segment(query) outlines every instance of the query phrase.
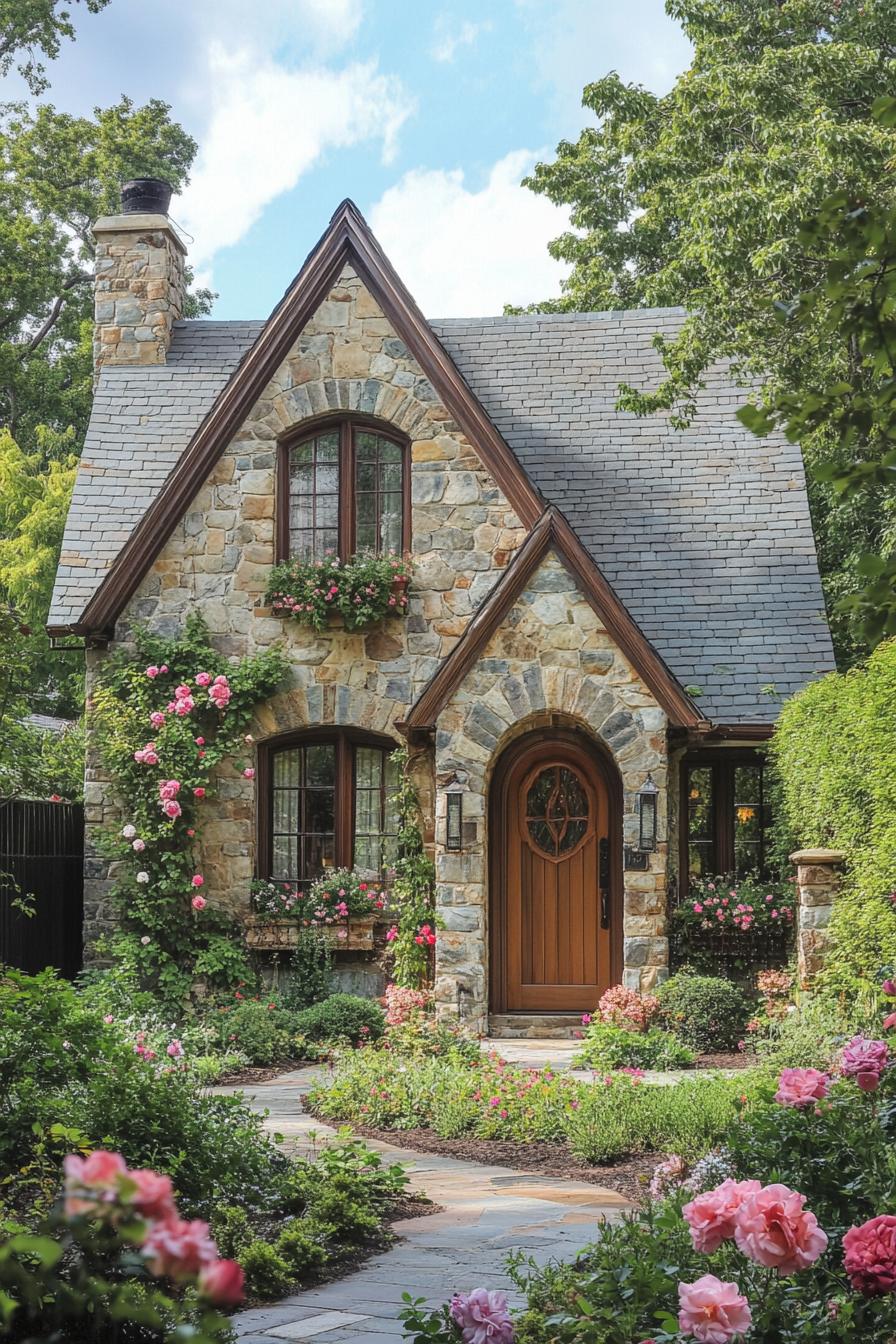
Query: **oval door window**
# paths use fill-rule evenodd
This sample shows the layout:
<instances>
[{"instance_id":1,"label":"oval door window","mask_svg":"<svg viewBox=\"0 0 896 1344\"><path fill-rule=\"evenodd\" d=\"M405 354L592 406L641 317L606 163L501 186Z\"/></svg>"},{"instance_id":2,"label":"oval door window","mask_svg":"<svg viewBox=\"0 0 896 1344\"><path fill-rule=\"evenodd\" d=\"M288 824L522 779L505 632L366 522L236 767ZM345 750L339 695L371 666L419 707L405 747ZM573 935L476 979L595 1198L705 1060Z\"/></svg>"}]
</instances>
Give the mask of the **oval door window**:
<instances>
[{"instance_id":1,"label":"oval door window","mask_svg":"<svg viewBox=\"0 0 896 1344\"><path fill-rule=\"evenodd\" d=\"M532 847L545 856L556 861L568 857L585 839L589 830L590 810L588 792L576 773L566 765L554 764L540 769L531 780L527 789L525 822L528 840Z\"/></svg>"}]
</instances>

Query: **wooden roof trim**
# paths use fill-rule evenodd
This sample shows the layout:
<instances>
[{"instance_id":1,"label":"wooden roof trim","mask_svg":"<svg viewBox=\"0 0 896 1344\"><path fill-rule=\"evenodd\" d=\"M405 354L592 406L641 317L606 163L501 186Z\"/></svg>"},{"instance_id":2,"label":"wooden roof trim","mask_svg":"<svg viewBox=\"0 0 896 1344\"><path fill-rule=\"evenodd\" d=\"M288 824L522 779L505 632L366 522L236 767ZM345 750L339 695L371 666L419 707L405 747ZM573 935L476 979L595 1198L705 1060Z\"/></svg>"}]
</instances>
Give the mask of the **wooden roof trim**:
<instances>
[{"instance_id":1,"label":"wooden roof trim","mask_svg":"<svg viewBox=\"0 0 896 1344\"><path fill-rule=\"evenodd\" d=\"M346 199L334 213L330 225L208 413L145 514L116 557L77 623L56 630L84 634L109 631L232 437L287 354L293 342L327 296L347 263L354 267L432 383L442 401L476 450L526 528L533 526L543 511L544 502L426 321L352 201Z\"/></svg>"},{"instance_id":2,"label":"wooden roof trim","mask_svg":"<svg viewBox=\"0 0 896 1344\"><path fill-rule=\"evenodd\" d=\"M399 728L409 736L434 730L439 714L477 660L488 641L533 576L549 549L555 549L604 623L606 629L651 690L674 726L694 728L707 722L635 622L559 510L552 506L548 507L466 627L456 646L440 665Z\"/></svg>"}]
</instances>

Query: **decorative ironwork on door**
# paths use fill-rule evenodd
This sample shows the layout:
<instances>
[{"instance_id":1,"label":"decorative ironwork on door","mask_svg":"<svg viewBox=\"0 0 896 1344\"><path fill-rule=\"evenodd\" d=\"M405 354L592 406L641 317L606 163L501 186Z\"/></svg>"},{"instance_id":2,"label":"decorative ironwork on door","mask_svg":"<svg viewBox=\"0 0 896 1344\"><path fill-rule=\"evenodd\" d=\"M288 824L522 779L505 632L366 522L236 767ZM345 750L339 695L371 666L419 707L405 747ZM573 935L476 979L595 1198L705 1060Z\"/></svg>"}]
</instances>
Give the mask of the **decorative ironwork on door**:
<instances>
[{"instance_id":1,"label":"decorative ironwork on door","mask_svg":"<svg viewBox=\"0 0 896 1344\"><path fill-rule=\"evenodd\" d=\"M589 831L590 813L588 794L577 774L567 766L554 764L539 771L529 785L527 792L525 823L530 845L545 857L556 862L569 856L583 843Z\"/></svg>"}]
</instances>

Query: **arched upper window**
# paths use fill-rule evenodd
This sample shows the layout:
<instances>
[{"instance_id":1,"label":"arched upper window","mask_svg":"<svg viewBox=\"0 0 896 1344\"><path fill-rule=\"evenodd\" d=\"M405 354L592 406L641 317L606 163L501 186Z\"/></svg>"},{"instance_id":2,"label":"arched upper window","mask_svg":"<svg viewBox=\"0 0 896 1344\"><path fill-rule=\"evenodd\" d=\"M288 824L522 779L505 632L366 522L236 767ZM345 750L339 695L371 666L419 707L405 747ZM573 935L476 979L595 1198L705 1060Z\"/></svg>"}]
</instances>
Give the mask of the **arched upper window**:
<instances>
[{"instance_id":1,"label":"arched upper window","mask_svg":"<svg viewBox=\"0 0 896 1344\"><path fill-rule=\"evenodd\" d=\"M371 879L379 879L394 860L398 826L394 800L398 781L396 769L390 759L396 743L383 737L352 730L310 730L261 744L259 755L259 875L306 886L329 868L353 868Z\"/></svg>"},{"instance_id":2,"label":"arched upper window","mask_svg":"<svg viewBox=\"0 0 896 1344\"><path fill-rule=\"evenodd\" d=\"M337 553L343 560L360 551L400 554L410 548L409 472L408 447L406 441L371 421L348 419L326 422L281 446L278 488L278 558L321 559L328 553Z\"/></svg>"}]
</instances>

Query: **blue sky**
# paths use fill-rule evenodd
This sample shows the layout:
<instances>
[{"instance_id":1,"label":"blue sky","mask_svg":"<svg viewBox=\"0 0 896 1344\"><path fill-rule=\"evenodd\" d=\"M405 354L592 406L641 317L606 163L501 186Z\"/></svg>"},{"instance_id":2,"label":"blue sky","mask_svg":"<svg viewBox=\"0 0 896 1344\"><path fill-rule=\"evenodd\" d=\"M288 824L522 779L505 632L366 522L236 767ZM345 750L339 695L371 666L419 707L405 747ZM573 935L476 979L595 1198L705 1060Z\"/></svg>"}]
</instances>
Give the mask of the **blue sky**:
<instances>
[{"instance_id":1,"label":"blue sky","mask_svg":"<svg viewBox=\"0 0 896 1344\"><path fill-rule=\"evenodd\" d=\"M582 86L612 69L659 92L667 89L689 58L687 42L656 0L495 0L491 3L414 0L114 0L97 17L76 12L79 36L52 65L49 99L66 111L83 112L127 93L137 101L162 97L200 144L191 184L171 212L194 238L189 250L201 278L219 291L214 317L262 317L271 310L343 197L354 198L427 315L470 316L499 312L504 302L526 303L558 292L562 271L548 256L544 244L566 226L565 213L518 185L537 157L550 157L559 139L576 136L586 121L580 102ZM17 96L16 79L8 79L0 97Z\"/></svg>"}]
</instances>

